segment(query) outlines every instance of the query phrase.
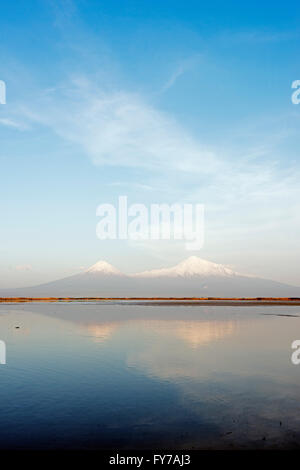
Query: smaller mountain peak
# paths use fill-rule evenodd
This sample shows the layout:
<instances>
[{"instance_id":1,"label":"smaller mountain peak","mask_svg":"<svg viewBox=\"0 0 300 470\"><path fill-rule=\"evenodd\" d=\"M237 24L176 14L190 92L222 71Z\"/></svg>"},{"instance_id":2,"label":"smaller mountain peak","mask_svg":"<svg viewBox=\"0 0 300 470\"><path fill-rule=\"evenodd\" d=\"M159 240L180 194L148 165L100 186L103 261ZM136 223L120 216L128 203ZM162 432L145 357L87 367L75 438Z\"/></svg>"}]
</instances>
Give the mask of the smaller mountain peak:
<instances>
[{"instance_id":1,"label":"smaller mountain peak","mask_svg":"<svg viewBox=\"0 0 300 470\"><path fill-rule=\"evenodd\" d=\"M86 273L107 274L122 275L121 271L120 271L116 268L107 262L103 260L100 260L85 271Z\"/></svg>"}]
</instances>

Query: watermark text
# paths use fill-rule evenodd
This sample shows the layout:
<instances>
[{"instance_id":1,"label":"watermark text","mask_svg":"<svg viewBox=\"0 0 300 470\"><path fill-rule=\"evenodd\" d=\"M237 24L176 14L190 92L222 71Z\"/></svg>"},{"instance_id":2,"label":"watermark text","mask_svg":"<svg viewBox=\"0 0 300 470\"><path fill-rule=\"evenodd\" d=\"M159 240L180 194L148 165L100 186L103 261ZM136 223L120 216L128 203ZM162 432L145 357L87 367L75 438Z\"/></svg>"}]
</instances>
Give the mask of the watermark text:
<instances>
[{"instance_id":1,"label":"watermark text","mask_svg":"<svg viewBox=\"0 0 300 470\"><path fill-rule=\"evenodd\" d=\"M0 80L0 104L6 104L6 85L4 81L2 80Z\"/></svg>"},{"instance_id":2,"label":"watermark text","mask_svg":"<svg viewBox=\"0 0 300 470\"><path fill-rule=\"evenodd\" d=\"M117 239L122 240L175 240L184 240L186 250L199 250L203 247L204 239L204 204L198 204L178 203L170 204L164 203L147 205L139 203L128 205L127 196L119 196L117 206L108 203L100 204L97 208L96 215L102 219L97 223L96 231L97 237L101 240L113 240Z\"/></svg>"},{"instance_id":3,"label":"watermark text","mask_svg":"<svg viewBox=\"0 0 300 470\"><path fill-rule=\"evenodd\" d=\"M6 343L4 341L0 340L0 365L6 364Z\"/></svg>"},{"instance_id":4,"label":"watermark text","mask_svg":"<svg viewBox=\"0 0 300 470\"><path fill-rule=\"evenodd\" d=\"M294 80L292 84L292 89L296 89L295 90L292 94L291 99L293 104L298 105L300 102L300 80Z\"/></svg>"}]
</instances>

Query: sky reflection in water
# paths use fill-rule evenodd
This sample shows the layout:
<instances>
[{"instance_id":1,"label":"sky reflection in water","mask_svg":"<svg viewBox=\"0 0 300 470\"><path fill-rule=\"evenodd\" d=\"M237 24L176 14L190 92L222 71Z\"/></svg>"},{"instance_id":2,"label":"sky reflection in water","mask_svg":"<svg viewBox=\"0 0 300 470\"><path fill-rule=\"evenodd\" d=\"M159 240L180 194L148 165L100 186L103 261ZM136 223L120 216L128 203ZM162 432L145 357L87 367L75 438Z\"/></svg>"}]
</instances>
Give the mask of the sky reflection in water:
<instances>
[{"instance_id":1,"label":"sky reflection in water","mask_svg":"<svg viewBox=\"0 0 300 470\"><path fill-rule=\"evenodd\" d=\"M28 304L0 306L0 338L7 342L7 365L0 367L0 447L5 448L192 448L247 448L294 447L300 443L300 367L291 364L291 342L300 338L300 307L215 307L153 306L75 303L77 304ZM277 315L297 315L288 317Z\"/></svg>"}]
</instances>

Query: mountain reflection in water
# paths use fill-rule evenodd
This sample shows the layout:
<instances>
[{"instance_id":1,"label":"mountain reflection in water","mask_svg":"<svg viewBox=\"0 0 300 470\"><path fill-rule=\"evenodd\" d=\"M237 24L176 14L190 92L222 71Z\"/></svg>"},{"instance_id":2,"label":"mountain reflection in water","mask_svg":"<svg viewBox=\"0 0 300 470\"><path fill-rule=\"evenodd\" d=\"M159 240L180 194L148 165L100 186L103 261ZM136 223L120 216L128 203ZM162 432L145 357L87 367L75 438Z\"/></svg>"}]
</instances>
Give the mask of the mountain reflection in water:
<instances>
[{"instance_id":1,"label":"mountain reflection in water","mask_svg":"<svg viewBox=\"0 0 300 470\"><path fill-rule=\"evenodd\" d=\"M299 368L291 363L291 343L297 336L300 324L299 307L253 307L153 306L128 305L120 303L96 303L0 305L0 338L7 343L7 366L0 366L0 417L2 425L0 432L0 448L154 448L184 449L199 448L296 448L299 443L300 408L298 402L300 391Z\"/></svg>"}]
</instances>

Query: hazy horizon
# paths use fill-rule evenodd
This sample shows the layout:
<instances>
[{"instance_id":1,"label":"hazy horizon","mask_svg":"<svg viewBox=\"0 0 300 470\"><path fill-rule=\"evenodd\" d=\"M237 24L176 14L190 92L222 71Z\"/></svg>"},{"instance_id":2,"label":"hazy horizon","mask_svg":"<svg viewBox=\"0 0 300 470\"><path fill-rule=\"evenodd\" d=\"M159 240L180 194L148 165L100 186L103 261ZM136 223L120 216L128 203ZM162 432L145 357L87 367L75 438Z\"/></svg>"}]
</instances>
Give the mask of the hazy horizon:
<instances>
[{"instance_id":1,"label":"hazy horizon","mask_svg":"<svg viewBox=\"0 0 300 470\"><path fill-rule=\"evenodd\" d=\"M160 269L148 270L136 273L129 273L123 272L106 261L99 261L87 269L67 277L36 285L19 288L0 288L0 297L31 298L78 298L82 297L91 298L209 298L299 298L299 287L236 272L227 266L210 262L195 256L190 256L174 266L167 266Z\"/></svg>"}]
</instances>

